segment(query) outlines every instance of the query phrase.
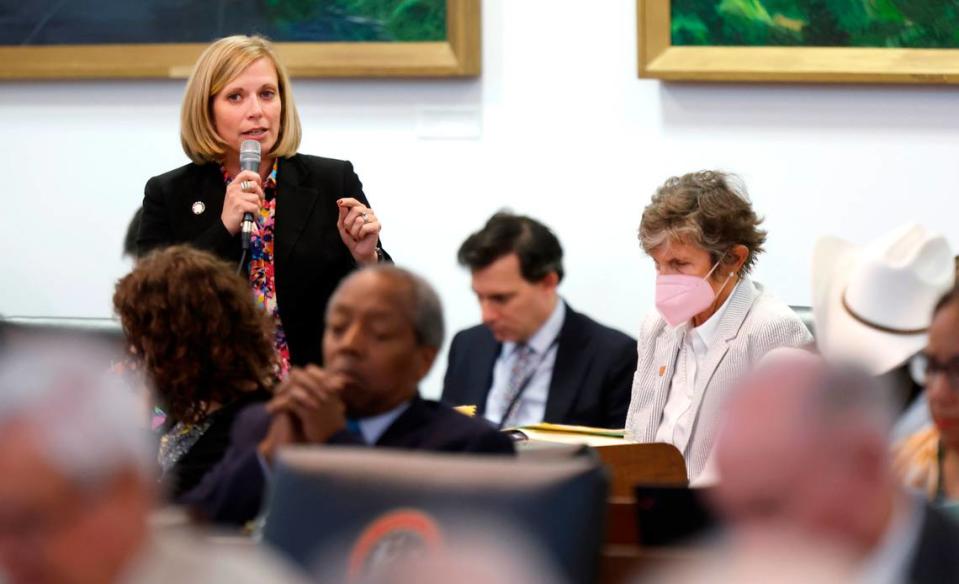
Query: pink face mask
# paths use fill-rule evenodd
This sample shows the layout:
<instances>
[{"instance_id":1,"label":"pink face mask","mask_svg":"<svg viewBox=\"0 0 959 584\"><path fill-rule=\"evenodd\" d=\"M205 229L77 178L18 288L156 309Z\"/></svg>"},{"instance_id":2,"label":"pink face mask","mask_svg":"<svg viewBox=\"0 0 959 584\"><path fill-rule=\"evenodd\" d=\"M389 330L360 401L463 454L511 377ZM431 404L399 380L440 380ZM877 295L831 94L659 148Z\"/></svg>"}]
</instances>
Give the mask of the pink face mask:
<instances>
[{"instance_id":1,"label":"pink face mask","mask_svg":"<svg viewBox=\"0 0 959 584\"><path fill-rule=\"evenodd\" d=\"M674 327L687 321L697 314L707 309L716 299L716 295L709 283L708 279L721 262L717 262L704 277L679 274L657 275L656 283L655 304L657 310L668 324ZM732 275L730 273L720 290L725 287Z\"/></svg>"}]
</instances>

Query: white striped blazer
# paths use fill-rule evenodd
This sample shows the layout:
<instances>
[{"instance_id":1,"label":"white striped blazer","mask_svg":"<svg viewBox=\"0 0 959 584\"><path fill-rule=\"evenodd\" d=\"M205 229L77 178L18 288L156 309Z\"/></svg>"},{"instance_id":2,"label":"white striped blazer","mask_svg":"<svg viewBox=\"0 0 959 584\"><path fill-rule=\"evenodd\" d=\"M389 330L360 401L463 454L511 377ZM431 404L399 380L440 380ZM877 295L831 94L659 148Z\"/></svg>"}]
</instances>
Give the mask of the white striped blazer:
<instances>
[{"instance_id":1,"label":"white striped blazer","mask_svg":"<svg viewBox=\"0 0 959 584\"><path fill-rule=\"evenodd\" d=\"M693 406L696 410L692 429L684 444L677 444L685 459L690 480L695 479L705 466L713 446L719 409L736 380L749 370L767 351L782 346L800 346L812 341L812 336L800 319L787 305L770 294L759 284L744 277L729 299L716 331L716 341L708 350L701 374L697 374ZM658 313L653 312L644 320L638 339L638 361L626 423L626 438L639 442L654 442L667 400L685 327L670 328Z\"/></svg>"}]
</instances>

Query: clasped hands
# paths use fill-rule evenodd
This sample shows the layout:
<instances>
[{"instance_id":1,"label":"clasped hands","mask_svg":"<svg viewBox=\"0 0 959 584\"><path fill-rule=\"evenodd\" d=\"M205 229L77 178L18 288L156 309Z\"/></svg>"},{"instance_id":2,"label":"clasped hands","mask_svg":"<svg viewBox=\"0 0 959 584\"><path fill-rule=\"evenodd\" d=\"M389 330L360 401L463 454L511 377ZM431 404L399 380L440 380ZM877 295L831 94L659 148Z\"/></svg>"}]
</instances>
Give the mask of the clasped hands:
<instances>
[{"instance_id":1,"label":"clasped hands","mask_svg":"<svg viewBox=\"0 0 959 584\"><path fill-rule=\"evenodd\" d=\"M280 447L292 444L318 444L327 442L329 438L346 427L345 405L340 396L347 382L343 376L331 373L315 365L309 365L304 368L292 368L288 377L278 388L273 398L267 403L266 408L272 419L267 436L260 442L259 451L266 461L271 463L276 452Z\"/></svg>"}]
</instances>

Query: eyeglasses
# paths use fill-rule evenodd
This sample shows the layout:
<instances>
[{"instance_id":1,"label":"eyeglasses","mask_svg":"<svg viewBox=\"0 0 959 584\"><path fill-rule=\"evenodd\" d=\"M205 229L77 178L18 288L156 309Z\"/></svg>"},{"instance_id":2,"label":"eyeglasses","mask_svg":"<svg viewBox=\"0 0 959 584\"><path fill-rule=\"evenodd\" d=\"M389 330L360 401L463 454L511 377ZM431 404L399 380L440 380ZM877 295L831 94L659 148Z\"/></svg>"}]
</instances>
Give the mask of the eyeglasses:
<instances>
[{"instance_id":1,"label":"eyeglasses","mask_svg":"<svg viewBox=\"0 0 959 584\"><path fill-rule=\"evenodd\" d=\"M917 357L917 365L923 373L923 377L928 385L934 376L942 374L946 376L946 380L952 390L959 392L959 356L954 357L944 362L939 361L933 357L921 352Z\"/></svg>"}]
</instances>

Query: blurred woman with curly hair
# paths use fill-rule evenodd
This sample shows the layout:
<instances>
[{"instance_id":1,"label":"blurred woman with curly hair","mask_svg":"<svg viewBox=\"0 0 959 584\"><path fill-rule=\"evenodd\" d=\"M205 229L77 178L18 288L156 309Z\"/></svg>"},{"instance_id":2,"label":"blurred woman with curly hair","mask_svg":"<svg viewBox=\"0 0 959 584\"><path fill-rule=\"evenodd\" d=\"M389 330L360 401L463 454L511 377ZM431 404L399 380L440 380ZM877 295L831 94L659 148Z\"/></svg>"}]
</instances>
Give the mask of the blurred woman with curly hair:
<instances>
[{"instance_id":1,"label":"blurred woman with curly hair","mask_svg":"<svg viewBox=\"0 0 959 584\"><path fill-rule=\"evenodd\" d=\"M234 417L246 404L269 399L275 376L276 358L269 321L253 302L246 281L234 274L230 265L208 253L183 246L174 246L153 253L142 259L132 272L118 282L113 301L131 349L142 362L160 406L167 414L158 454L162 477L174 502L198 484L206 472L220 460L227 449Z\"/></svg>"}]
</instances>

